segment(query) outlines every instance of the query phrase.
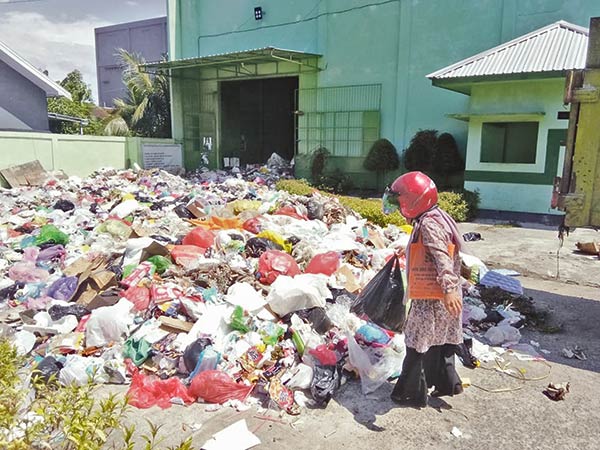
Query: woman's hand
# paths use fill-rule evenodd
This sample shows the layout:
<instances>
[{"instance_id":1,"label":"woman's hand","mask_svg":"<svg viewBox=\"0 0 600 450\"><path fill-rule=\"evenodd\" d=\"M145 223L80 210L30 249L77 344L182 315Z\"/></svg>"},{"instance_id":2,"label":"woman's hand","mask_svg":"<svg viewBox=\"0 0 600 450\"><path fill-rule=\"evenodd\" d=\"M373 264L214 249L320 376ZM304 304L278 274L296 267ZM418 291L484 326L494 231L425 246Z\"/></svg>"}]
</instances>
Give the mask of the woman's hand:
<instances>
[{"instance_id":1,"label":"woman's hand","mask_svg":"<svg viewBox=\"0 0 600 450\"><path fill-rule=\"evenodd\" d=\"M445 292L443 301L444 305L447 310L452 316L457 317L461 314L462 308L462 299L460 294L458 290L447 293Z\"/></svg>"}]
</instances>

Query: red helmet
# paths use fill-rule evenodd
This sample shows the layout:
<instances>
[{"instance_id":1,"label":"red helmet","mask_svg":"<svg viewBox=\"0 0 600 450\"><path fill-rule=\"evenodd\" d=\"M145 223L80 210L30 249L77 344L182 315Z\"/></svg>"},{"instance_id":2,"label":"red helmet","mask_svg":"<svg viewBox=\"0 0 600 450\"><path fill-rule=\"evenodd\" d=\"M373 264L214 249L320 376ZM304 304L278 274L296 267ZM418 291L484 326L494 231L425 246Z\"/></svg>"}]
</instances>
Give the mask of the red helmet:
<instances>
[{"instance_id":1,"label":"red helmet","mask_svg":"<svg viewBox=\"0 0 600 450\"><path fill-rule=\"evenodd\" d=\"M398 195L398 202L402 215L409 219L414 219L438 203L438 195L436 185L428 176L421 172L417 171L413 171L400 176L391 185L391 190Z\"/></svg>"}]
</instances>

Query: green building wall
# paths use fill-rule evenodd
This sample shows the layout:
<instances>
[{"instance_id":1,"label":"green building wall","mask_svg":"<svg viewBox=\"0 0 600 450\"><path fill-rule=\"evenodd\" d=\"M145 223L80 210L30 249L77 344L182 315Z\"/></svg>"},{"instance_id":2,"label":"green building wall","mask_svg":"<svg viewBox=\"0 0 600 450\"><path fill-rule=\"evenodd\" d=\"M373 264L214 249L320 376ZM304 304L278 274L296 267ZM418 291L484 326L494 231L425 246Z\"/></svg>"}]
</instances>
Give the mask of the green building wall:
<instances>
[{"instance_id":1,"label":"green building wall","mask_svg":"<svg viewBox=\"0 0 600 450\"><path fill-rule=\"evenodd\" d=\"M263 0L264 19L254 21L253 10L257 3L249 0L228 0L226 8L223 3L209 0L168 0L170 59L188 58L271 46L323 55L319 64L323 70L315 74L304 74L299 77L301 87L328 87L361 84L382 84L380 135L390 140L401 153L417 130L433 128L453 133L463 153L466 148L468 127L466 123L447 117L448 114L468 112L470 97L432 86L426 74L560 19L587 27L591 16L600 15L600 0L544 0L528 1L506 0L291 0ZM186 69L188 80L173 78L174 137L185 142L183 111L194 106L194 96L218 95L218 81L204 82L191 89L194 69ZM362 158L334 158L331 164L351 174L358 185L375 186L376 175L362 170ZM186 166L193 169L200 164L200 152L191 153L189 145L184 145ZM298 175L307 175L308 159L300 157L296 162ZM218 101L214 113L218 138ZM214 156L210 163L217 164Z\"/></svg>"}]
</instances>

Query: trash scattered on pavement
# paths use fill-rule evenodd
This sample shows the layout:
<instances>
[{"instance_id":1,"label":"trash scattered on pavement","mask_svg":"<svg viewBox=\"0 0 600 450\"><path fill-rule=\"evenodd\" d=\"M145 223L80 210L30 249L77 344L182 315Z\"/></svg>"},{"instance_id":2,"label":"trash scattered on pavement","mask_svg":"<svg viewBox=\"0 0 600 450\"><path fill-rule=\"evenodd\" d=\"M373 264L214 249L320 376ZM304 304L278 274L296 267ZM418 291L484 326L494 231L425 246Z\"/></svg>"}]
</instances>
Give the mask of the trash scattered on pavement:
<instances>
[{"instance_id":1,"label":"trash scattered on pavement","mask_svg":"<svg viewBox=\"0 0 600 450\"><path fill-rule=\"evenodd\" d=\"M462 431L458 428L457 427L453 427L451 431L451 433L454 437L459 438L463 436L463 435Z\"/></svg>"},{"instance_id":2,"label":"trash scattered on pavement","mask_svg":"<svg viewBox=\"0 0 600 450\"><path fill-rule=\"evenodd\" d=\"M562 383L558 384L554 383L549 383L547 388L542 392L550 399L556 401L564 400L566 395L570 390L570 383Z\"/></svg>"},{"instance_id":3,"label":"trash scattered on pavement","mask_svg":"<svg viewBox=\"0 0 600 450\"><path fill-rule=\"evenodd\" d=\"M575 346L574 348L563 348L562 351L562 355L567 358L572 359L587 360L587 356L579 346Z\"/></svg>"},{"instance_id":4,"label":"trash scattered on pavement","mask_svg":"<svg viewBox=\"0 0 600 450\"><path fill-rule=\"evenodd\" d=\"M351 373L360 376L363 393L372 392L400 371L405 350L400 321L388 322L367 307L366 315L350 312L358 294L388 262L397 248L407 244L410 227L375 226L329 196L295 196L269 187L290 169L278 157L272 157L267 168L250 168L219 172L197 171L187 179L162 171L102 170L87 178L51 176L38 187L21 187L3 191L0 210L0 334L8 337L46 381L54 374L62 384L84 384L91 377L95 383L129 383L130 404L138 407L186 405L196 401L208 402L207 412L228 405L242 411L250 405L274 406L291 415L299 414L310 393L314 405L325 406ZM508 347L518 343L528 304L514 294L523 293L518 280L487 269L479 259L463 255L470 281L465 286L463 321L468 345L461 359L470 368L499 354L477 338ZM489 302L489 293L500 287L509 301ZM395 266L395 284L400 283L406 260L401 256ZM376 316L378 325L365 320L370 314Z\"/></svg>"}]
</instances>

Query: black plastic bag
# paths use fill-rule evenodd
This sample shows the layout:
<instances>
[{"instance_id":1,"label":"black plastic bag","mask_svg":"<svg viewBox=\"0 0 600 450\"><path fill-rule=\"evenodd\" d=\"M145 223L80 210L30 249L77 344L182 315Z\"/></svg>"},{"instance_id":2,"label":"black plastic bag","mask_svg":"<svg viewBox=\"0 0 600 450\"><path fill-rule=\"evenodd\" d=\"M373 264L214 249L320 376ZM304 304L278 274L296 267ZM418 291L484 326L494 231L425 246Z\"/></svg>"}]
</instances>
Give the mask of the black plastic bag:
<instances>
[{"instance_id":1,"label":"black plastic bag","mask_svg":"<svg viewBox=\"0 0 600 450\"><path fill-rule=\"evenodd\" d=\"M47 356L35 367L33 375L34 379L36 378L41 379L47 384L50 380L53 375L57 378L60 371L64 366L59 362L52 356Z\"/></svg>"},{"instance_id":2,"label":"black plastic bag","mask_svg":"<svg viewBox=\"0 0 600 450\"><path fill-rule=\"evenodd\" d=\"M295 312L299 317L309 322L315 331L320 334L324 334L330 330L333 326L332 322L327 315L325 309L321 307L316 307L297 311Z\"/></svg>"},{"instance_id":3,"label":"black plastic bag","mask_svg":"<svg viewBox=\"0 0 600 450\"><path fill-rule=\"evenodd\" d=\"M480 233L472 232L467 233L463 234L463 239L468 242L483 240L483 239Z\"/></svg>"},{"instance_id":4,"label":"black plastic bag","mask_svg":"<svg viewBox=\"0 0 600 450\"><path fill-rule=\"evenodd\" d=\"M313 220L317 219L318 220L322 220L324 215L324 205L315 200L311 198L307 205L307 215L308 219Z\"/></svg>"},{"instance_id":5,"label":"black plastic bag","mask_svg":"<svg viewBox=\"0 0 600 450\"><path fill-rule=\"evenodd\" d=\"M81 320L86 315L90 314L90 311L82 305L78 304L71 304L67 306L54 305L49 308L48 312L50 316L54 321L58 320L67 315L72 315L76 316L77 320Z\"/></svg>"},{"instance_id":6,"label":"black plastic bag","mask_svg":"<svg viewBox=\"0 0 600 450\"><path fill-rule=\"evenodd\" d=\"M183 356L184 363L186 368L191 373L195 368L202 352L207 347L212 345L212 341L207 338L199 338L188 346L185 350Z\"/></svg>"},{"instance_id":7,"label":"black plastic bag","mask_svg":"<svg viewBox=\"0 0 600 450\"><path fill-rule=\"evenodd\" d=\"M313 373L313 377L310 388L312 396L318 406L325 406L335 394L341 386L341 369L339 365L328 365L326 366L318 363L314 365Z\"/></svg>"},{"instance_id":8,"label":"black plastic bag","mask_svg":"<svg viewBox=\"0 0 600 450\"><path fill-rule=\"evenodd\" d=\"M282 247L278 244L268 239L264 238L258 238L254 237L249 239L246 243L245 250L247 255L251 257L260 257L264 253L269 250L282 250Z\"/></svg>"},{"instance_id":9,"label":"black plastic bag","mask_svg":"<svg viewBox=\"0 0 600 450\"><path fill-rule=\"evenodd\" d=\"M63 212L67 212L72 210L75 209L75 206L71 201L63 199L59 199L53 206L53 210L62 210Z\"/></svg>"},{"instance_id":10,"label":"black plastic bag","mask_svg":"<svg viewBox=\"0 0 600 450\"><path fill-rule=\"evenodd\" d=\"M187 209L186 205L182 204L181 204L177 206L176 206L173 211L178 215L178 217L185 219L195 219L196 217Z\"/></svg>"},{"instance_id":11,"label":"black plastic bag","mask_svg":"<svg viewBox=\"0 0 600 450\"><path fill-rule=\"evenodd\" d=\"M401 272L397 258L392 257L380 271L365 287L357 297L351 307L351 311L359 316L365 316L373 323L388 330L396 332L401 332L405 321L405 305L403 304L404 290L404 285Z\"/></svg>"}]
</instances>

